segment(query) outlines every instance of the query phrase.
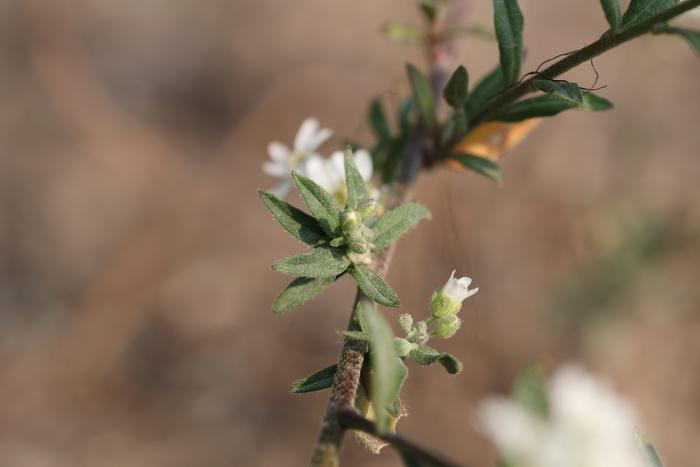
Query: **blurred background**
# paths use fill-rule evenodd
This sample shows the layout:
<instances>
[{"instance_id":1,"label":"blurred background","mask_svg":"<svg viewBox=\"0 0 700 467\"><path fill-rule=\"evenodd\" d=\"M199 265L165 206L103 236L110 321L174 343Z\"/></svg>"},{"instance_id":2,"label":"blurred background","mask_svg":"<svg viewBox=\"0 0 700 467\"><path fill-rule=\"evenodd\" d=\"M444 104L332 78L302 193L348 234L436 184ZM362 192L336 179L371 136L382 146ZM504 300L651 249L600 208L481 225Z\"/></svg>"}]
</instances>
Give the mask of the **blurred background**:
<instances>
[{"instance_id":1,"label":"blurred background","mask_svg":"<svg viewBox=\"0 0 700 467\"><path fill-rule=\"evenodd\" d=\"M379 30L386 21L420 22L414 2L403 0L366 1L188 0L1 0L0 5L0 434L0 465L11 467L94 466L265 466L306 465L327 399L327 392L292 397L286 390L292 381L336 360L354 291L350 280L343 280L301 309L280 317L272 317L270 304L290 279L268 268L278 258L304 249L278 227L259 202L255 191L275 184L260 169L271 139L291 144L301 120L313 115L336 134L321 150L328 155L346 137L372 144L365 116L369 100L378 95L392 110L405 94L404 62L423 63L419 50L383 39ZM410 415L399 423L400 432L469 466L494 466L495 451L474 428L475 403L487 394L506 391L517 372L532 358L554 365L577 359L629 396L667 465L700 466L700 267L700 131L700 60L681 39L646 36L595 60L603 95L617 104L614 110L599 114L570 112L547 121L503 161L506 181L501 188L474 174L437 169L420 177L415 197L433 209L433 219L403 239L388 279L402 299L402 310L423 316L429 294L455 270L473 278L482 291L466 303L461 333L440 347L464 360L464 373L448 378L441 368L413 366L403 396ZM523 2L528 72L548 58L596 39L607 27L597 1ZM458 60L469 68L473 81L497 63L496 42L470 37L462 42ZM395 452L371 456L348 437L344 457L346 465L399 466ZM470 0L465 23L491 26L490 1ZM593 69L586 65L567 76L587 85L594 81Z\"/></svg>"}]
</instances>

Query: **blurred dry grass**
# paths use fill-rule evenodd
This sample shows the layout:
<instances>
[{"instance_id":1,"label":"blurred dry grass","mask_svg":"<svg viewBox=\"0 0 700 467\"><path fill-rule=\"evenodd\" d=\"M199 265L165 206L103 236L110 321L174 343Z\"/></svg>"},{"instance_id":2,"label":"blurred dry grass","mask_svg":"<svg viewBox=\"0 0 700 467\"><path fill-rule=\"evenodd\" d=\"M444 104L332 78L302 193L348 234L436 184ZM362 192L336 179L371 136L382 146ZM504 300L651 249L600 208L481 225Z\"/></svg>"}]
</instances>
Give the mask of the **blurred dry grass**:
<instances>
[{"instance_id":1,"label":"blurred dry grass","mask_svg":"<svg viewBox=\"0 0 700 467\"><path fill-rule=\"evenodd\" d=\"M417 20L411 1L374 2L189 1L9 0L0 3L0 386L0 465L17 467L74 466L158 466L305 465L327 394L292 397L285 392L290 381L334 360L340 345L334 330L343 328L353 291L346 281L297 312L273 319L268 307L287 279L268 270L272 261L301 247L278 229L261 207L254 191L272 184L259 170L268 140L290 141L302 119L312 114L337 131L333 144L346 136L370 142L364 116L368 99L379 93L391 105L403 94L402 63L420 60L416 51L380 39L377 29L386 20ZM407 435L442 450L466 465L492 465L493 450L472 428L474 402L487 393L505 390L516 372L528 359L582 359L630 395L638 406L646 429L670 465L700 466L700 322L698 318L700 159L698 60L682 42L669 38L644 38L595 61L605 92L618 106L604 115L570 113L547 122L505 161L506 185L499 189L473 175L439 170L422 177L416 195L433 209L435 219L405 238L389 278L407 310L422 314L428 295L455 268L474 277L481 290L465 311L464 331L444 346L464 360L465 373L448 380L438 368L414 368L404 394L411 414L399 427ZM603 16L587 2L525 2L528 67L598 36L604 28ZM495 44L474 39L467 41L461 57L474 77L494 65ZM348 442L347 465L397 465L394 453L372 457ZM489 23L488 1L471 1L470 21ZM584 66L571 75L585 83L592 80L592 71Z\"/></svg>"}]
</instances>

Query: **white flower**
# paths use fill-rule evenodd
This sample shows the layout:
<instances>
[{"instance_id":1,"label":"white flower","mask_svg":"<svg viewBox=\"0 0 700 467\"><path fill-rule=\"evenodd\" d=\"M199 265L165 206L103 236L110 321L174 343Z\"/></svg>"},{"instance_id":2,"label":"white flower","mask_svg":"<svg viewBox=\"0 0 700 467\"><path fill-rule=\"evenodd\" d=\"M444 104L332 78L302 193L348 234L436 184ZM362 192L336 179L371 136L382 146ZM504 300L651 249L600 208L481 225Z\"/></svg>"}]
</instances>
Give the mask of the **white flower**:
<instances>
[{"instance_id":1,"label":"white flower","mask_svg":"<svg viewBox=\"0 0 700 467\"><path fill-rule=\"evenodd\" d=\"M295 138L293 151L285 145L275 141L268 144L268 153L271 159L263 165L263 170L266 174L282 179L271 191L277 196L282 198L287 194L291 185L291 174L292 170L305 174L305 163L311 157L318 157L316 151L332 134L332 129L321 129L318 121L314 118L307 118L301 125Z\"/></svg>"},{"instance_id":2,"label":"white flower","mask_svg":"<svg viewBox=\"0 0 700 467\"><path fill-rule=\"evenodd\" d=\"M451 275L447 282L443 287L442 292L448 297L455 301L461 303L467 298L478 292L479 288L468 289L472 282L471 278L465 276L458 279L453 278L457 270L453 270Z\"/></svg>"},{"instance_id":3,"label":"white flower","mask_svg":"<svg viewBox=\"0 0 700 467\"><path fill-rule=\"evenodd\" d=\"M306 171L306 175L331 194L342 197L345 191L345 179L344 158L343 151L335 151L328 160L316 155L310 156L305 165ZM371 179L373 171L373 164L369 152L363 149L358 149L354 154L354 162L360 174L366 183Z\"/></svg>"},{"instance_id":4,"label":"white flower","mask_svg":"<svg viewBox=\"0 0 700 467\"><path fill-rule=\"evenodd\" d=\"M645 463L637 444L635 430L635 414L628 402L620 397L607 385L597 380L577 366L566 366L557 372L550 382L548 390L549 414L547 418L543 418L506 398L490 398L481 403L479 409L480 428L496 445L499 451L516 467L644 467Z\"/></svg>"}]
</instances>

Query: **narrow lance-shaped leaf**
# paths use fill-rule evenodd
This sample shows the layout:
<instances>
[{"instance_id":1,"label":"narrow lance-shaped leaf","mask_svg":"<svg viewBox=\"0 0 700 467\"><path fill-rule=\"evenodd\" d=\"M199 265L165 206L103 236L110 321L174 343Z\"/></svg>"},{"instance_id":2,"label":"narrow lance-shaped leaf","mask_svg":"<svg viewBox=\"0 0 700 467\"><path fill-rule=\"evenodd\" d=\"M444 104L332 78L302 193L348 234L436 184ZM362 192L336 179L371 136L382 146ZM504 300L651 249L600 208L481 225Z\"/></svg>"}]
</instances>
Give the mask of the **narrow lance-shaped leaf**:
<instances>
[{"instance_id":1,"label":"narrow lance-shaped leaf","mask_svg":"<svg viewBox=\"0 0 700 467\"><path fill-rule=\"evenodd\" d=\"M381 141L390 137L390 131L388 121L382 105L380 99L376 98L372 100L368 114L369 121L377 139Z\"/></svg>"},{"instance_id":2,"label":"narrow lance-shaped leaf","mask_svg":"<svg viewBox=\"0 0 700 467\"><path fill-rule=\"evenodd\" d=\"M351 263L341 250L330 247L318 247L309 253L285 258L273 264L272 268L277 271L295 276L310 278L334 277L344 272Z\"/></svg>"},{"instance_id":3,"label":"narrow lance-shaped leaf","mask_svg":"<svg viewBox=\"0 0 700 467\"><path fill-rule=\"evenodd\" d=\"M660 33L677 35L685 39L697 54L700 55L700 30L696 30L687 28L682 28L665 25L660 25L654 28L654 33L658 34Z\"/></svg>"},{"instance_id":4,"label":"narrow lance-shaped leaf","mask_svg":"<svg viewBox=\"0 0 700 467\"><path fill-rule=\"evenodd\" d=\"M590 92L584 92L582 95L583 102L582 103L582 109L590 111L603 111L608 110L613 108L614 106L612 102L602 97Z\"/></svg>"},{"instance_id":5,"label":"narrow lance-shaped leaf","mask_svg":"<svg viewBox=\"0 0 700 467\"><path fill-rule=\"evenodd\" d=\"M455 109L463 107L465 105L468 93L468 85L469 79L467 70L464 66L460 65L452 75L447 83L443 92L443 96L450 106Z\"/></svg>"},{"instance_id":6,"label":"narrow lance-shaped leaf","mask_svg":"<svg viewBox=\"0 0 700 467\"><path fill-rule=\"evenodd\" d=\"M370 341L369 340L369 336L366 332L362 331L354 331L344 330L339 332L339 334L349 339L354 340L366 342Z\"/></svg>"},{"instance_id":7,"label":"narrow lance-shaped leaf","mask_svg":"<svg viewBox=\"0 0 700 467\"><path fill-rule=\"evenodd\" d=\"M298 239L305 243L314 246L327 239L327 236L318 221L312 217L288 203L267 192L259 191L259 195L265 206L282 227Z\"/></svg>"},{"instance_id":8,"label":"narrow lance-shaped leaf","mask_svg":"<svg viewBox=\"0 0 700 467\"><path fill-rule=\"evenodd\" d=\"M535 79L533 82L533 86L540 91L547 93L578 106L582 104L582 94L579 86L575 83L564 81L559 81L543 79Z\"/></svg>"},{"instance_id":9,"label":"narrow lance-shaped leaf","mask_svg":"<svg viewBox=\"0 0 700 467\"><path fill-rule=\"evenodd\" d=\"M663 463L660 458L656 450L651 442L645 434L638 430L636 434L637 434L637 439L643 456L646 463L649 467L663 467Z\"/></svg>"},{"instance_id":10,"label":"narrow lance-shaped leaf","mask_svg":"<svg viewBox=\"0 0 700 467\"><path fill-rule=\"evenodd\" d=\"M293 280L278 297L272 305L272 311L276 314L283 314L298 307L317 296L326 288L337 279L333 276L316 278L300 277Z\"/></svg>"},{"instance_id":11,"label":"narrow lance-shaped leaf","mask_svg":"<svg viewBox=\"0 0 700 467\"><path fill-rule=\"evenodd\" d=\"M465 110L469 118L473 117L476 113L484 107L489 101L492 98L502 91L504 87L503 75L500 68L497 68L491 72L479 81L469 96L465 105Z\"/></svg>"},{"instance_id":12,"label":"narrow lance-shaped leaf","mask_svg":"<svg viewBox=\"0 0 700 467\"><path fill-rule=\"evenodd\" d=\"M382 29L384 36L395 41L404 43L415 44L419 44L423 42L424 38L424 34L422 30L414 26L396 23L387 23Z\"/></svg>"},{"instance_id":13,"label":"narrow lance-shaped leaf","mask_svg":"<svg viewBox=\"0 0 700 467\"><path fill-rule=\"evenodd\" d=\"M605 16L608 23L613 31L617 31L620 25L622 16L618 0L600 0L601 5L604 11Z\"/></svg>"},{"instance_id":14,"label":"narrow lance-shaped leaf","mask_svg":"<svg viewBox=\"0 0 700 467\"><path fill-rule=\"evenodd\" d=\"M377 310L373 304L362 301L358 304L358 316L363 330L369 335L371 366L372 370L371 377L371 399L375 412L377 430L382 431L387 428L388 416L386 409L395 398L396 388L400 383L402 376L398 358L393 343L394 337L390 326Z\"/></svg>"},{"instance_id":15,"label":"narrow lance-shaped leaf","mask_svg":"<svg viewBox=\"0 0 700 467\"><path fill-rule=\"evenodd\" d=\"M450 374L458 374L462 369L462 363L455 357L451 354L437 351L437 350L425 345L419 345L409 353L408 357L421 365L428 366L438 361Z\"/></svg>"},{"instance_id":16,"label":"narrow lance-shaped leaf","mask_svg":"<svg viewBox=\"0 0 700 467\"><path fill-rule=\"evenodd\" d=\"M628 8L622 18L622 29L627 28L643 21L679 3L679 0L631 0Z\"/></svg>"},{"instance_id":17,"label":"narrow lance-shaped leaf","mask_svg":"<svg viewBox=\"0 0 700 467\"><path fill-rule=\"evenodd\" d=\"M456 153L452 153L448 159L456 161L464 167L485 176L498 183L502 183L503 175L502 170L499 164L487 158L477 156L468 154Z\"/></svg>"},{"instance_id":18,"label":"narrow lance-shaped leaf","mask_svg":"<svg viewBox=\"0 0 700 467\"><path fill-rule=\"evenodd\" d=\"M510 105L498 114L497 120L508 122L516 122L535 117L543 117L552 116L569 109L576 108L576 104L559 98L553 95L544 95L522 100Z\"/></svg>"},{"instance_id":19,"label":"narrow lance-shaped leaf","mask_svg":"<svg viewBox=\"0 0 700 467\"><path fill-rule=\"evenodd\" d=\"M326 233L331 236L335 236L338 230L340 218L340 210L332 196L312 180L301 175L296 172L292 172L293 179L295 184L299 190L302 197Z\"/></svg>"},{"instance_id":20,"label":"narrow lance-shaped leaf","mask_svg":"<svg viewBox=\"0 0 700 467\"><path fill-rule=\"evenodd\" d=\"M429 84L425 76L412 65L407 65L407 70L411 87L413 99L417 108L421 119L427 128L432 131L437 127L437 119L434 98Z\"/></svg>"},{"instance_id":21,"label":"narrow lance-shaped leaf","mask_svg":"<svg viewBox=\"0 0 700 467\"><path fill-rule=\"evenodd\" d=\"M506 84L513 84L518 80L520 73L520 69L523 49L522 44L523 27L524 21L522 13L516 0L493 0L494 10L494 18L495 30L499 45L501 69L503 73L504 80Z\"/></svg>"},{"instance_id":22,"label":"narrow lance-shaped leaf","mask_svg":"<svg viewBox=\"0 0 700 467\"><path fill-rule=\"evenodd\" d=\"M349 147L344 150L344 166L346 179L347 193L347 198L346 207L349 209L357 209L359 202L369 196L366 185L354 162L354 158L352 150Z\"/></svg>"},{"instance_id":23,"label":"narrow lance-shaped leaf","mask_svg":"<svg viewBox=\"0 0 700 467\"><path fill-rule=\"evenodd\" d=\"M422 219L430 217L430 211L424 206L418 203L406 203L388 212L381 217L371 226L374 234L374 250L377 251L387 247L391 242L418 224Z\"/></svg>"},{"instance_id":24,"label":"narrow lance-shaped leaf","mask_svg":"<svg viewBox=\"0 0 700 467\"><path fill-rule=\"evenodd\" d=\"M334 377L337 370L337 365L335 364L315 372L305 377L299 379L294 382L289 389L289 393L304 393L316 391L328 388L332 386Z\"/></svg>"},{"instance_id":25,"label":"narrow lance-shaped leaf","mask_svg":"<svg viewBox=\"0 0 700 467\"><path fill-rule=\"evenodd\" d=\"M350 268L350 273L357 283L359 287L366 296L378 303L386 306L395 307L399 305L399 300L396 294L386 282L370 268L366 265L362 264L357 264Z\"/></svg>"}]
</instances>

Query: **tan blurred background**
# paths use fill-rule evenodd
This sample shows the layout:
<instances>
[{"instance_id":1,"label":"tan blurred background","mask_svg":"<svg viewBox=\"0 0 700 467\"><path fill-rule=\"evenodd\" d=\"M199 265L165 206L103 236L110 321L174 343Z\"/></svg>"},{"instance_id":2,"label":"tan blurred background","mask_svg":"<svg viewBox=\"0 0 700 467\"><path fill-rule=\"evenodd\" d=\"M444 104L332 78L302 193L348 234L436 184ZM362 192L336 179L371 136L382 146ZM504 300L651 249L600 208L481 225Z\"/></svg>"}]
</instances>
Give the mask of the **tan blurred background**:
<instances>
[{"instance_id":1,"label":"tan blurred background","mask_svg":"<svg viewBox=\"0 0 700 467\"><path fill-rule=\"evenodd\" d=\"M278 228L257 199L256 190L275 183L260 172L269 140L291 142L302 119L313 115L337 133L322 151L328 155L345 136L372 143L364 117L369 99L378 94L391 107L406 93L401 66L422 59L417 50L383 40L378 31L386 20L419 21L413 1L145 0L2 0L0 14L0 465L9 467L266 466L306 465L328 393L292 396L285 391L294 379L335 361L353 293L348 279L298 311L273 318L269 305L289 279L268 269L274 260L303 248ZM433 220L404 238L389 277L406 310L422 316L428 296L453 270L473 276L481 292L465 306L463 331L441 347L463 359L465 371L450 378L439 368L413 366L403 395L410 412L399 431L469 466L494 466L494 450L473 428L475 402L486 394L505 391L520 367L535 357L553 364L579 359L634 400L645 428L669 466L700 466L700 291L700 183L700 60L680 39L646 37L595 60L604 94L617 108L604 114L570 112L545 123L503 162L507 180L501 189L476 175L437 170L420 178L416 196L433 210ZM597 1L522 1L526 19L527 72L545 59L597 38L606 27ZM465 40L459 55L474 79L496 63L496 43L474 38ZM393 451L374 458L348 440L345 465L388 466L400 463ZM471 0L466 23L490 25L490 1ZM592 68L584 66L570 75L586 86L594 81Z\"/></svg>"}]
</instances>

